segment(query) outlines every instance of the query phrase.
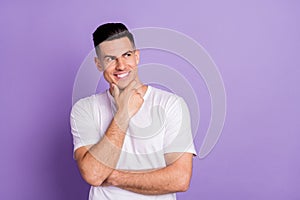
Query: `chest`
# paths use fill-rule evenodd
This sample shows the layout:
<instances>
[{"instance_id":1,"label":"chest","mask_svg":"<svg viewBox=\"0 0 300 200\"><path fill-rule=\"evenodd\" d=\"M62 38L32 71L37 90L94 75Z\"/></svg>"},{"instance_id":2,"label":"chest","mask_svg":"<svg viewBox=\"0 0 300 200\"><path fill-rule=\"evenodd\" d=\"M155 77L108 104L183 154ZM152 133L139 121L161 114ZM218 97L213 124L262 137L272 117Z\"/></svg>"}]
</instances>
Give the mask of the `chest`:
<instances>
[{"instance_id":1,"label":"chest","mask_svg":"<svg viewBox=\"0 0 300 200\"><path fill-rule=\"evenodd\" d=\"M131 120L128 127L123 145L122 150L117 167L118 169L131 170L151 169L156 168L160 168L165 166L164 151L163 151L165 136L165 113L163 109L159 106L148 107L145 104ZM100 137L102 137L110 123L115 112L113 107L108 108L103 116L103 109L101 112L98 123L99 129L99 133L103 135Z\"/></svg>"}]
</instances>

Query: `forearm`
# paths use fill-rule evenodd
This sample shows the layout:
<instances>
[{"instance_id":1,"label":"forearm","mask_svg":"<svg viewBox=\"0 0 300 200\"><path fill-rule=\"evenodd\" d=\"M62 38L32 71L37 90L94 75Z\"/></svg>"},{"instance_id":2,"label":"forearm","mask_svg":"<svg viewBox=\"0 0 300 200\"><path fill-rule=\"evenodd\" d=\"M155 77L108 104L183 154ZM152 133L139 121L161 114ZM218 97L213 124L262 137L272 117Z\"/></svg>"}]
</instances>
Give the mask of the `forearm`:
<instances>
[{"instance_id":1,"label":"forearm","mask_svg":"<svg viewBox=\"0 0 300 200\"><path fill-rule=\"evenodd\" d=\"M142 194L151 195L156 195L163 194L172 193L180 191L181 186L180 181L179 173L175 176L176 170L169 166L167 167L150 172L139 173L133 172L120 172L121 175L116 186L126 190Z\"/></svg>"},{"instance_id":2,"label":"forearm","mask_svg":"<svg viewBox=\"0 0 300 200\"><path fill-rule=\"evenodd\" d=\"M117 163L120 155L125 136L125 133L121 129L119 125L115 119L113 119L104 136L98 143L92 146L84 152L84 154L81 158L79 166L82 174L85 180L90 184L95 186L99 185L109 176L113 169L115 169Z\"/></svg>"},{"instance_id":3,"label":"forearm","mask_svg":"<svg viewBox=\"0 0 300 200\"><path fill-rule=\"evenodd\" d=\"M191 169L188 169L175 164L173 164L166 167L152 171L142 172L134 172L120 171L114 170L108 178L107 183L123 189L142 194L153 195L163 194L184 191L186 191L189 186L189 183L191 175Z\"/></svg>"},{"instance_id":4,"label":"forearm","mask_svg":"<svg viewBox=\"0 0 300 200\"><path fill-rule=\"evenodd\" d=\"M128 127L123 128L126 129L124 130L121 129L119 124L115 118L113 118L110 125L107 130L102 139L96 144L92 146L86 154L85 156L91 156L94 158L103 165L107 167L115 169L117 163L120 155L124 140L125 136L125 131Z\"/></svg>"},{"instance_id":5,"label":"forearm","mask_svg":"<svg viewBox=\"0 0 300 200\"><path fill-rule=\"evenodd\" d=\"M160 195L169 193L171 192L164 192L160 190L153 190L155 189L149 190L135 188L125 187L119 187L125 190L140 194L147 195Z\"/></svg>"}]
</instances>

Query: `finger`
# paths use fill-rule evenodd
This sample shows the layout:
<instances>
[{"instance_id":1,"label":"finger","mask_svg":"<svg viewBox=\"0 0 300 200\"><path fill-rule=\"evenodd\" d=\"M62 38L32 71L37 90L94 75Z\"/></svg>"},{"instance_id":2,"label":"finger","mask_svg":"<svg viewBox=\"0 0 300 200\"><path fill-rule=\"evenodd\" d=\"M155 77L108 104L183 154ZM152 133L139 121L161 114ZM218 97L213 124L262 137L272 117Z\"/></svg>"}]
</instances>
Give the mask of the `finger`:
<instances>
[{"instance_id":1,"label":"finger","mask_svg":"<svg viewBox=\"0 0 300 200\"><path fill-rule=\"evenodd\" d=\"M142 96L141 92L137 89L135 87L133 90L136 95L138 95Z\"/></svg>"},{"instance_id":2,"label":"finger","mask_svg":"<svg viewBox=\"0 0 300 200\"><path fill-rule=\"evenodd\" d=\"M114 98L118 97L120 92L118 87L116 86L118 85L112 84L112 94Z\"/></svg>"}]
</instances>

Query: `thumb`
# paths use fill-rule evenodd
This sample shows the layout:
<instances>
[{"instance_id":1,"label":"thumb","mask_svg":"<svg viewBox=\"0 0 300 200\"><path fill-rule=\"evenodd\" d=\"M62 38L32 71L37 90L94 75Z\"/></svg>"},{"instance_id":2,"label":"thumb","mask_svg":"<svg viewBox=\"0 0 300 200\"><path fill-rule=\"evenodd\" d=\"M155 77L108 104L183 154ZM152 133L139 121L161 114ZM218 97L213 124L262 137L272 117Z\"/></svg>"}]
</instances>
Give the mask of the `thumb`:
<instances>
[{"instance_id":1,"label":"thumb","mask_svg":"<svg viewBox=\"0 0 300 200\"><path fill-rule=\"evenodd\" d=\"M118 97L120 92L119 93L119 89L117 85L113 84L112 85L112 94L114 98Z\"/></svg>"}]
</instances>

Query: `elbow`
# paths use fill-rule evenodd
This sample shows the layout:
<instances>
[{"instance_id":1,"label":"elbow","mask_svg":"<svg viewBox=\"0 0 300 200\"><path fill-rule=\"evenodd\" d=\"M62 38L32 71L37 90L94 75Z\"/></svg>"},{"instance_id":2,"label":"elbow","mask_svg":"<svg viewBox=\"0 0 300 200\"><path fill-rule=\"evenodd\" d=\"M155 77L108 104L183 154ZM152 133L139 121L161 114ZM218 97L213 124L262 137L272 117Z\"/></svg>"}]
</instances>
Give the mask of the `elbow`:
<instances>
[{"instance_id":1,"label":"elbow","mask_svg":"<svg viewBox=\"0 0 300 200\"><path fill-rule=\"evenodd\" d=\"M84 175L82 176L85 181L90 185L96 187L100 186L100 184L101 186L104 180L101 180L101 178L96 176L90 175Z\"/></svg>"},{"instance_id":2,"label":"elbow","mask_svg":"<svg viewBox=\"0 0 300 200\"><path fill-rule=\"evenodd\" d=\"M98 173L95 171L91 169L87 169L81 168L80 171L83 179L90 185L96 187L100 186L104 181L105 180L101 175L98 171Z\"/></svg>"},{"instance_id":3,"label":"elbow","mask_svg":"<svg viewBox=\"0 0 300 200\"><path fill-rule=\"evenodd\" d=\"M183 184L179 189L178 193L179 192L186 192L189 188L189 184Z\"/></svg>"},{"instance_id":4,"label":"elbow","mask_svg":"<svg viewBox=\"0 0 300 200\"><path fill-rule=\"evenodd\" d=\"M189 189L190 185L190 181L191 177L187 175L182 176L179 180L178 185L177 192L185 192Z\"/></svg>"},{"instance_id":5,"label":"elbow","mask_svg":"<svg viewBox=\"0 0 300 200\"><path fill-rule=\"evenodd\" d=\"M78 149L77 152L77 156L75 156L75 157L77 161L78 168L80 172L81 176L88 184L92 186L97 187L103 184L110 172L109 170L105 170L101 163L100 163L91 155L84 149ZM84 151L86 152L81 152Z\"/></svg>"}]
</instances>

